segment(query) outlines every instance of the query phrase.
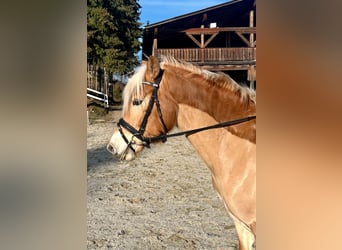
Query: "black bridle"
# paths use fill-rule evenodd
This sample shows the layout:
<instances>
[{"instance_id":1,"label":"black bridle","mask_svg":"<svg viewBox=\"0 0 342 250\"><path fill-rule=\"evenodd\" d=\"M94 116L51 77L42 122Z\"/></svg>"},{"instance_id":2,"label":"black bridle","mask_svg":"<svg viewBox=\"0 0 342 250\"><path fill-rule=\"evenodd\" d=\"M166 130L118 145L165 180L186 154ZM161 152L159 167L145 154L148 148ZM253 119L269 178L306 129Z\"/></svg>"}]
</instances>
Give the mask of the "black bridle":
<instances>
[{"instance_id":1,"label":"black bridle","mask_svg":"<svg viewBox=\"0 0 342 250\"><path fill-rule=\"evenodd\" d=\"M160 70L159 74L154 83L148 82L143 82L143 84L148 85L153 87L152 93L145 115L141 124L139 130L136 129L122 118L121 118L117 124L120 133L122 137L126 143L128 148L130 148L134 152L136 151L132 145L136 142L133 141L134 137L138 138L142 143L143 146L150 147L151 142L160 141L164 142L170 137L180 136L184 135L187 136L206 130L231 126L252 120L257 118L254 116L250 116L235 120L220 123L210 126L203 127L191 130L188 130L176 133L171 134L167 134L167 128L163 119L163 118L158 97L158 91L163 74L163 70ZM150 137L145 137L144 134L147 125L148 119L152 111L154 104L156 104L157 111L164 130L164 133L158 136ZM130 132L133 135L131 140L129 141L121 129L124 128Z\"/></svg>"},{"instance_id":2,"label":"black bridle","mask_svg":"<svg viewBox=\"0 0 342 250\"><path fill-rule=\"evenodd\" d=\"M153 87L152 93L145 115L141 124L139 130L136 129L122 118L121 118L117 124L120 133L122 137L130 149L136 152L132 145L135 142L133 141L134 137L138 138L142 142L144 146L149 147L150 143L154 140L153 137L144 137L144 133L147 125L148 119L152 111L154 104L156 104L157 111L164 130L165 136L167 132L167 128L163 119L163 118L158 97L158 91L159 87L163 74L163 70L161 69L154 83L148 82L143 82L143 84L148 85ZM122 127L129 131L133 135L131 141L129 141L123 132ZM166 141L166 136L165 139L161 138L158 140Z\"/></svg>"}]
</instances>

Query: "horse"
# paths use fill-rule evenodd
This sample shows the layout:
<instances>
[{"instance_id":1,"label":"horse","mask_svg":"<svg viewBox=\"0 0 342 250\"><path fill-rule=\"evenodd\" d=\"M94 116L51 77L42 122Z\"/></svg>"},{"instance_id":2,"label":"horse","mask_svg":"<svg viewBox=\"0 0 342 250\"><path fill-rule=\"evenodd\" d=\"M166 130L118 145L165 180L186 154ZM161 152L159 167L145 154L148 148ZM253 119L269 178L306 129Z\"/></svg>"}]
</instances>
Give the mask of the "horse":
<instances>
[{"instance_id":1,"label":"horse","mask_svg":"<svg viewBox=\"0 0 342 250\"><path fill-rule=\"evenodd\" d=\"M256 248L256 92L248 87L242 87L226 74L210 72L192 64L180 61L168 56L162 58L161 63L155 56L150 56L147 62L143 61L125 87L123 94L123 114L107 146L108 151L123 160L133 160L146 147L155 142L164 142L170 137L184 134L201 157L211 171L213 187L223 202L228 213L234 222L238 237L240 250L251 250ZM172 134L168 133L175 125L183 132Z\"/></svg>"}]
</instances>

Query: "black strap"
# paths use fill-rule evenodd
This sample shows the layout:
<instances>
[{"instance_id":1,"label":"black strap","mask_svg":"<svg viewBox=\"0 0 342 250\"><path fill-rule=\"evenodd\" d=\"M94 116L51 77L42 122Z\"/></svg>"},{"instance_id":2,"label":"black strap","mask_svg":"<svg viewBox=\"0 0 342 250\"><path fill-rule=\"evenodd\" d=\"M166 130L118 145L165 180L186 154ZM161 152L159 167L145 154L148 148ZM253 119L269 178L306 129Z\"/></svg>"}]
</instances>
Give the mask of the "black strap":
<instances>
[{"instance_id":1,"label":"black strap","mask_svg":"<svg viewBox=\"0 0 342 250\"><path fill-rule=\"evenodd\" d=\"M164 132L164 134L166 134L168 130L167 131L167 126L165 124L162 114L160 106L159 100L157 97L155 101L156 103L157 111L161 122L163 126ZM167 137L163 138L165 139L162 139L163 142L165 142Z\"/></svg>"},{"instance_id":2,"label":"black strap","mask_svg":"<svg viewBox=\"0 0 342 250\"><path fill-rule=\"evenodd\" d=\"M152 111L153 107L156 97L158 88L156 87L154 87L153 90L152 95L151 97L147 108L142 122L140 126L139 132L142 136L144 134L147 124L149 117Z\"/></svg>"},{"instance_id":3,"label":"black strap","mask_svg":"<svg viewBox=\"0 0 342 250\"><path fill-rule=\"evenodd\" d=\"M186 135L184 136L189 136L196 133L207 130L231 126L239 124L245 122L255 119L256 119L256 116L251 116L247 117L235 120L224 122L216 124L209 126L199 128L191 130L188 130L171 134L163 134L159 136L143 138L148 142L148 144L152 142L162 140L162 141L166 141L166 138L179 136Z\"/></svg>"},{"instance_id":4,"label":"black strap","mask_svg":"<svg viewBox=\"0 0 342 250\"><path fill-rule=\"evenodd\" d=\"M151 97L147 108L142 122L140 126L139 132L142 137L145 131L149 117L152 111L154 103L156 103L156 105L157 111L164 129L164 132L167 133L167 128L163 119L162 113L161 111L160 104L158 98L158 91L161 80L163 76L164 70L160 69L159 73L152 86L153 86L153 89Z\"/></svg>"},{"instance_id":5,"label":"black strap","mask_svg":"<svg viewBox=\"0 0 342 250\"><path fill-rule=\"evenodd\" d=\"M119 131L122 137L129 148L134 152L135 152L135 150L132 146L132 141L128 141L127 137L125 135L123 132L121 127L119 127Z\"/></svg>"}]
</instances>

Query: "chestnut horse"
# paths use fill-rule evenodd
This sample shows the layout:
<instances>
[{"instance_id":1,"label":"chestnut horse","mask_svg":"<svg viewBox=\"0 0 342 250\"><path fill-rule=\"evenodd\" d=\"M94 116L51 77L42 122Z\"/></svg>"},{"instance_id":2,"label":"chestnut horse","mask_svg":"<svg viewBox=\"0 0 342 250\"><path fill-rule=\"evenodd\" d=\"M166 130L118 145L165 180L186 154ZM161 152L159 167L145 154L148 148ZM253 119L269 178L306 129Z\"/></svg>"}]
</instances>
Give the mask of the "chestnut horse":
<instances>
[{"instance_id":1,"label":"chestnut horse","mask_svg":"<svg viewBox=\"0 0 342 250\"><path fill-rule=\"evenodd\" d=\"M156 58L152 56L138 68L136 72L130 79L124 90L123 116L118 123L118 127L114 132L107 147L108 151L126 160L131 160L149 144L156 141L164 141L175 134L167 134L175 125L186 134L189 140L211 171L213 185L218 194L223 201L228 213L233 220L238 234L240 250L249 250L255 248L256 234L256 122L255 118L256 110L256 95L254 91L240 86L226 74L218 74L207 71L188 63L178 61L170 57L165 57L161 63ZM196 133L192 129L203 127L213 125L209 129ZM217 129L214 124L221 124Z\"/></svg>"}]
</instances>

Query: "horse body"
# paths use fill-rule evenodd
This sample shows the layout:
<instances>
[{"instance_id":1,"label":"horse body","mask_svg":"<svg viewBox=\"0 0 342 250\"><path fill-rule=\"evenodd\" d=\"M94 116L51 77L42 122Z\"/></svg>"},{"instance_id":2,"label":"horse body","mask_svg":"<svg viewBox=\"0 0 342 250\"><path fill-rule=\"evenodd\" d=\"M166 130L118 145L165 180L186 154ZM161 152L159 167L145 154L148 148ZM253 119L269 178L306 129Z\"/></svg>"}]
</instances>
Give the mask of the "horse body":
<instances>
[{"instance_id":1,"label":"horse body","mask_svg":"<svg viewBox=\"0 0 342 250\"><path fill-rule=\"evenodd\" d=\"M132 78L127 85L124 94L123 120L134 129L121 128L115 131L107 148L114 154L120 155L127 160L131 160L144 148L143 136L154 136L166 133L176 124L182 130L191 129L256 114L255 92L241 87L230 78L225 75L220 75L205 71L189 64L180 63L171 58L166 59L160 66L156 58L150 57L148 61ZM235 222L240 244L240 249L252 249L255 239L256 231L255 176L256 130L255 120L229 127L205 131L187 137L211 170L214 188L224 202L228 212ZM160 81L156 102L161 103L152 107L148 120L143 130L139 129L142 125L153 96L153 84L144 85L142 81L154 82L160 75L160 67L164 70ZM142 136L137 136L138 131ZM133 105L137 102L141 105ZM141 101L132 101L137 99Z\"/></svg>"}]
</instances>

